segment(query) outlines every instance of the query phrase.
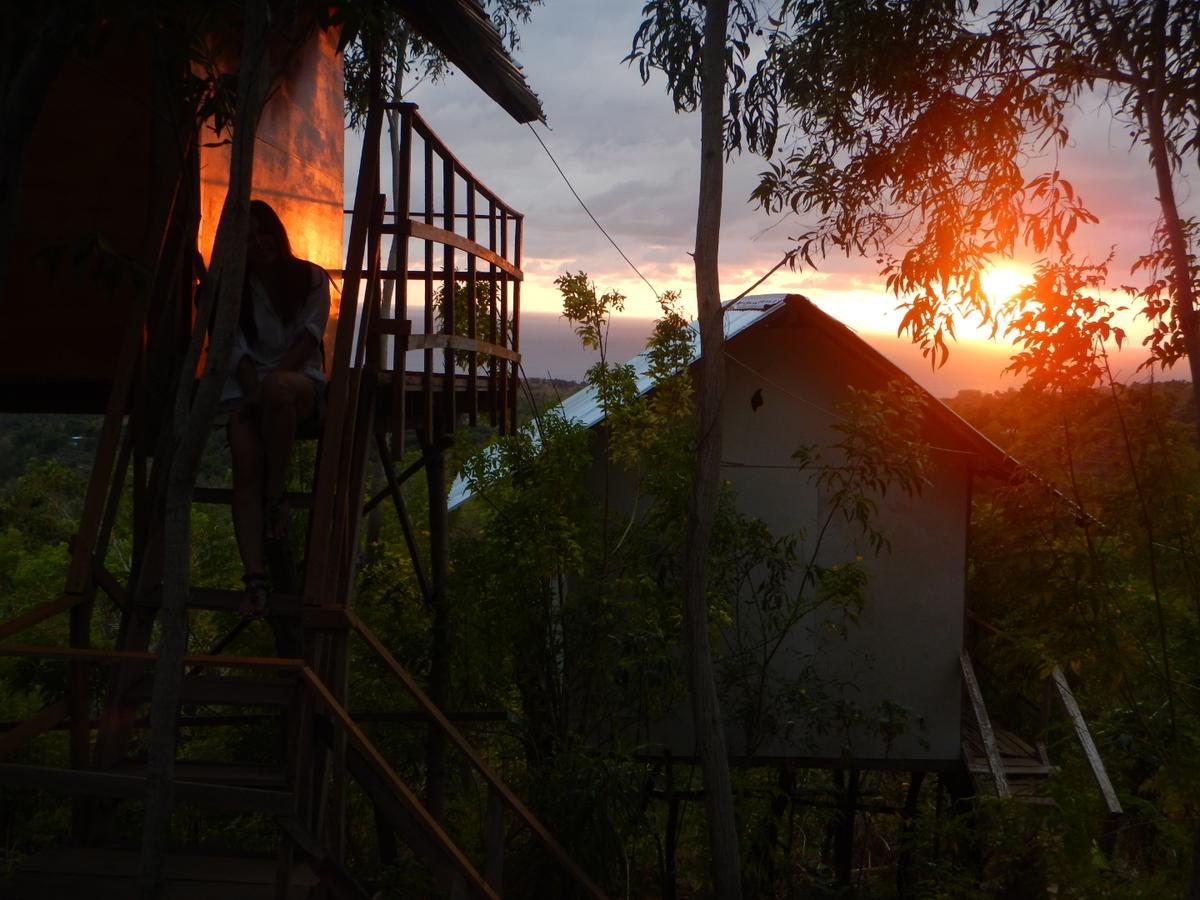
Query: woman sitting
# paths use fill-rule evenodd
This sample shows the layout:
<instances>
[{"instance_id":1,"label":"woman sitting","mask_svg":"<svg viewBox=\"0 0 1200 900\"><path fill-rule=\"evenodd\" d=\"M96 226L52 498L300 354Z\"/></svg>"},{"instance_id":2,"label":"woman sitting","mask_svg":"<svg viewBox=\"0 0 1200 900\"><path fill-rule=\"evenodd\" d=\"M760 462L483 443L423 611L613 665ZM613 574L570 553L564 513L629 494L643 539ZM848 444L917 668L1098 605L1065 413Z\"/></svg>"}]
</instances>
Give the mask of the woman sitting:
<instances>
[{"instance_id":1,"label":"woman sitting","mask_svg":"<svg viewBox=\"0 0 1200 900\"><path fill-rule=\"evenodd\" d=\"M269 204L255 199L250 205L247 273L234 352L235 369L221 396L223 403L236 404L228 425L233 475L233 519L239 551L245 568L246 596L239 612L245 616L261 616L266 610L272 586L265 565L266 540L286 539L289 519L286 495L286 472L299 424L319 417L326 380L323 370L323 336L330 308L329 280L323 269L294 255L283 224Z\"/></svg>"}]
</instances>

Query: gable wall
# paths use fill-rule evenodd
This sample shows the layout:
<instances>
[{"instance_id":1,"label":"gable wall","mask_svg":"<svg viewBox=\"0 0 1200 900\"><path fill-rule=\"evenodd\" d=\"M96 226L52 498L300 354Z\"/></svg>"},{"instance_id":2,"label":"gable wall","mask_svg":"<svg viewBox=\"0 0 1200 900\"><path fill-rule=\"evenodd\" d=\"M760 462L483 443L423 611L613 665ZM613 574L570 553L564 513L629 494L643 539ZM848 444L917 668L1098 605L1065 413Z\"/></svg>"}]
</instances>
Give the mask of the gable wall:
<instances>
[{"instance_id":1,"label":"gable wall","mask_svg":"<svg viewBox=\"0 0 1200 900\"><path fill-rule=\"evenodd\" d=\"M861 620L842 636L821 624L821 619L844 620L833 611L815 614L792 629L772 668L781 683L802 686L828 723L825 734L813 734L796 718L787 737L748 747L734 698L726 696L723 710L733 754L837 761L846 747L856 760L952 762L960 755L960 679L958 663L963 625L965 534L968 511L968 462L965 454L934 451L930 486L914 499L894 490L881 500L878 524L891 540L892 549L876 558L857 529L836 518L817 550L816 534L828 504L808 473L798 471L791 454L803 444L828 446L841 438L833 428L838 404L847 398L847 383L873 388L883 387L879 377L812 328L761 326L745 332L728 345L722 476L731 483L742 512L762 518L775 535L806 531L798 556L805 560L815 551L821 565L842 564L860 554L871 575ZM909 709L907 732L890 741L863 727L840 728L832 712L842 700L870 717L886 701ZM691 754L688 717L684 710L656 731L656 737L678 754ZM752 647L759 636L754 610L743 603L726 637ZM755 412L750 401L761 390L762 405ZM931 435L934 445L951 443Z\"/></svg>"}]
</instances>

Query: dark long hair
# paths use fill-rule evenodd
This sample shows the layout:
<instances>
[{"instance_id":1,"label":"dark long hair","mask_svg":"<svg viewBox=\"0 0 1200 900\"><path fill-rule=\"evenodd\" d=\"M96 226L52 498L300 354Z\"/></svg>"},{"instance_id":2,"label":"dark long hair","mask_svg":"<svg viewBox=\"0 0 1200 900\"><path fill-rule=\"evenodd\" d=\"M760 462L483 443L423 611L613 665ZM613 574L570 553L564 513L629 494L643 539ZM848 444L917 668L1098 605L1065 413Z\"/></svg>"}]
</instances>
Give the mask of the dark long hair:
<instances>
[{"instance_id":1,"label":"dark long hair","mask_svg":"<svg viewBox=\"0 0 1200 900\"><path fill-rule=\"evenodd\" d=\"M285 323L293 319L304 302L312 288L313 274L313 264L295 256L282 221L272 207L264 201L256 199L250 201L250 216L273 237L278 248L278 258L272 266L275 277L268 290L270 302ZM239 316L239 325L248 342L252 345L257 338L257 329L249 287L249 269Z\"/></svg>"}]
</instances>

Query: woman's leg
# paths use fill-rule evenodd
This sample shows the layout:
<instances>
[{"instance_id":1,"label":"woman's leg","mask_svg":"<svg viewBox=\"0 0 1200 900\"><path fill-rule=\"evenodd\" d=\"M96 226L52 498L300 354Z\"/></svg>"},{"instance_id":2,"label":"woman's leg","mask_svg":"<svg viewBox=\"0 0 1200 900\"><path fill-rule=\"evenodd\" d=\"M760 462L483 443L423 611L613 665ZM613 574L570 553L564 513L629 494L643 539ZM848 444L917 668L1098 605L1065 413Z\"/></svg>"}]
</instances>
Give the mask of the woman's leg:
<instances>
[{"instance_id":1,"label":"woman's leg","mask_svg":"<svg viewBox=\"0 0 1200 900\"><path fill-rule=\"evenodd\" d=\"M228 431L233 475L232 517L239 551L247 576L247 597L241 610L243 615L255 615L261 613L267 601L264 535L264 456L260 433L260 424L255 417L243 418L240 408L231 415Z\"/></svg>"},{"instance_id":2,"label":"woman's leg","mask_svg":"<svg viewBox=\"0 0 1200 900\"><path fill-rule=\"evenodd\" d=\"M310 378L299 373L287 371L274 371L265 376L260 386L260 434L265 463L266 533L268 537L282 537L287 533L288 513L285 499L287 470L299 423L312 416L316 409L316 386Z\"/></svg>"}]
</instances>

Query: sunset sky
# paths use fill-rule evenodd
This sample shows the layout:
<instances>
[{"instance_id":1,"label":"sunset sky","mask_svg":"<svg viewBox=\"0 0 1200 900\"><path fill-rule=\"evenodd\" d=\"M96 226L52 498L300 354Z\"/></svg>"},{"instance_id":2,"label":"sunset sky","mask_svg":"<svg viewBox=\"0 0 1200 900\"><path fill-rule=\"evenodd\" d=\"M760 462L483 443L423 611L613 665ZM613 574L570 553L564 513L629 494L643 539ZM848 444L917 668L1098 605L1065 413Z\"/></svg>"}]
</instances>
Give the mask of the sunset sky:
<instances>
[{"instance_id":1,"label":"sunset sky","mask_svg":"<svg viewBox=\"0 0 1200 900\"><path fill-rule=\"evenodd\" d=\"M660 78L643 86L636 69L622 62L640 19L641 0L549 0L524 28L516 57L543 104L548 124L534 126L597 218L658 290L680 289L688 311L694 312L691 259L698 178L698 114L676 115ZM565 271L587 271L602 290L615 288L628 295L627 316L643 320L658 312L653 295L585 215L527 126L517 125L460 73L440 84L419 84L409 94L431 126L478 177L526 215L523 311L556 314L560 305L552 280ZM1153 177L1142 148L1130 146L1129 134L1097 98L1084 102L1069 124L1073 144L1057 159L1030 160L1030 176L1058 166L1102 221L1074 239L1078 255L1102 260L1112 246L1118 255L1111 271L1114 282L1128 281L1129 264L1148 246L1157 215ZM963 339L944 371L931 380L926 363L894 337L899 318L895 298L884 291L872 259L830 257L815 271L781 271L754 292L800 292L863 334L939 394L970 385L992 390L1017 383L1010 377L1000 380L1003 352L978 353ZM783 256L800 224L795 217L769 218L746 202L764 160L744 154L727 165L721 247L721 278L724 296L732 297L750 285ZM569 348L570 330L542 324L529 330L525 349L529 373L578 377L584 367L578 356L541 343L534 335L558 333ZM348 172L357 165L359 143L349 135L346 150ZM1028 270L1031 257L1004 264L1009 278ZM1195 200L1185 182L1179 192L1187 211L1195 211ZM1118 365L1131 375L1140 357L1125 353ZM630 322L621 334L641 332L645 322Z\"/></svg>"}]
</instances>

